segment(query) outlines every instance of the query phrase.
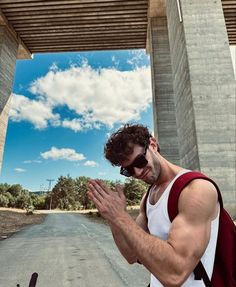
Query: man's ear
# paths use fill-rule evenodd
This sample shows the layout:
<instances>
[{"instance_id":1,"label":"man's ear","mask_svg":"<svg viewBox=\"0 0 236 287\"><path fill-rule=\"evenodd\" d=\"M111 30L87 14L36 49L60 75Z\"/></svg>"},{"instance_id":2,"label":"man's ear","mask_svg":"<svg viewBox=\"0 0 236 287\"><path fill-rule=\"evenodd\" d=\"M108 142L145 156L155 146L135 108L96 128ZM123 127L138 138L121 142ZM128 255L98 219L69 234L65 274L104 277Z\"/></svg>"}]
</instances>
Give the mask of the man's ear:
<instances>
[{"instance_id":1,"label":"man's ear","mask_svg":"<svg viewBox=\"0 0 236 287\"><path fill-rule=\"evenodd\" d=\"M157 141L154 137L150 137L149 142L150 146L156 151L160 152L160 150L159 145Z\"/></svg>"}]
</instances>

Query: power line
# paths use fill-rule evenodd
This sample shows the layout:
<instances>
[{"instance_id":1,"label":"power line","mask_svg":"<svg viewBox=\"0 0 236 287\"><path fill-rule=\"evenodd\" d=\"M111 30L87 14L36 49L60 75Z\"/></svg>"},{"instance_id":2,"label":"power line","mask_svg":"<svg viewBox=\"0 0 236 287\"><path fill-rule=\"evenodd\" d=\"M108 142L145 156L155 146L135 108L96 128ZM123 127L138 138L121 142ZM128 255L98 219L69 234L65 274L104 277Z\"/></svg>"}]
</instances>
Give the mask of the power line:
<instances>
[{"instance_id":1,"label":"power line","mask_svg":"<svg viewBox=\"0 0 236 287\"><path fill-rule=\"evenodd\" d=\"M56 181L53 179L45 179L49 182L48 191L51 191L51 185L53 181Z\"/></svg>"}]
</instances>

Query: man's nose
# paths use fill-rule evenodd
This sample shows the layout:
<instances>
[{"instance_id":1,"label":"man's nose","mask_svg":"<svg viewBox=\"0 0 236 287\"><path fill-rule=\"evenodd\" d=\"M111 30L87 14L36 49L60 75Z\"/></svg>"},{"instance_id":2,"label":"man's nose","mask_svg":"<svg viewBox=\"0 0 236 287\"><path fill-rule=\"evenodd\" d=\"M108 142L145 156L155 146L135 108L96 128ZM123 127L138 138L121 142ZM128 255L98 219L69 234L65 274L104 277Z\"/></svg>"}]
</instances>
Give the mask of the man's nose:
<instances>
[{"instance_id":1,"label":"man's nose","mask_svg":"<svg viewBox=\"0 0 236 287\"><path fill-rule=\"evenodd\" d=\"M134 173L135 177L138 177L136 178L140 177L143 171L143 168L140 168L134 167Z\"/></svg>"}]
</instances>

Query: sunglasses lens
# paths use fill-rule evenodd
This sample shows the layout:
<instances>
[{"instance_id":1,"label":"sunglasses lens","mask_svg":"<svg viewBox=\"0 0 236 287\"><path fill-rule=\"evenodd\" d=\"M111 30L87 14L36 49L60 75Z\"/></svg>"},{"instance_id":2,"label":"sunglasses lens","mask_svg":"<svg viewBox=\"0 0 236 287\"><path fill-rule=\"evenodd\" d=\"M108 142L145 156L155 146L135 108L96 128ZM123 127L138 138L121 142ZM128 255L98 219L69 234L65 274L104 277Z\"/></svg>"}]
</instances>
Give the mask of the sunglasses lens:
<instances>
[{"instance_id":1,"label":"sunglasses lens","mask_svg":"<svg viewBox=\"0 0 236 287\"><path fill-rule=\"evenodd\" d=\"M133 166L138 168L142 168L146 166L148 162L145 156L143 155L141 155L137 158L136 159L133 164Z\"/></svg>"},{"instance_id":2,"label":"sunglasses lens","mask_svg":"<svg viewBox=\"0 0 236 287\"><path fill-rule=\"evenodd\" d=\"M138 156L134 161L133 164L125 168L123 167L121 167L120 172L120 174L125 176L128 177L132 176L134 173L134 167L141 168L145 167L146 166L148 162L144 155L142 155Z\"/></svg>"},{"instance_id":3,"label":"sunglasses lens","mask_svg":"<svg viewBox=\"0 0 236 287\"><path fill-rule=\"evenodd\" d=\"M127 168L127 169L122 167L120 170L120 174L127 177L133 176L132 175L134 172L133 168L131 171L131 168Z\"/></svg>"}]
</instances>

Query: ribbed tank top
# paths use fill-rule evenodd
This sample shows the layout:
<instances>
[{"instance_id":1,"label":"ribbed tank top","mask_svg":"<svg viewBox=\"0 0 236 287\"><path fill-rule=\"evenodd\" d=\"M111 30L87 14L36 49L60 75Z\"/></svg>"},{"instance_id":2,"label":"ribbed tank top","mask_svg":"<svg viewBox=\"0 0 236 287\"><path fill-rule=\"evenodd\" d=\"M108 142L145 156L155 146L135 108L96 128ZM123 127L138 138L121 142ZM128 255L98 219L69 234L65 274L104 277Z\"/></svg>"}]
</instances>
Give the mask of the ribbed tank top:
<instances>
[{"instance_id":1,"label":"ribbed tank top","mask_svg":"<svg viewBox=\"0 0 236 287\"><path fill-rule=\"evenodd\" d=\"M167 240L171 224L168 214L167 204L170 191L171 187L179 176L186 173L191 171L184 169L180 171L170 183L165 190L155 205L150 204L150 199L149 199L151 192L149 194L146 205L146 208L148 220L148 227L151 234L158 237L163 240ZM211 234L209 242L205 251L201 259L203 265L210 279L211 278L213 270L215 254L217 240L219 221L219 212L218 215L212 222L211 225ZM194 275L192 272L188 278L182 286L187 287L205 287L203 280L194 280ZM154 275L151 275L150 287L156 287L163 286Z\"/></svg>"}]
</instances>

